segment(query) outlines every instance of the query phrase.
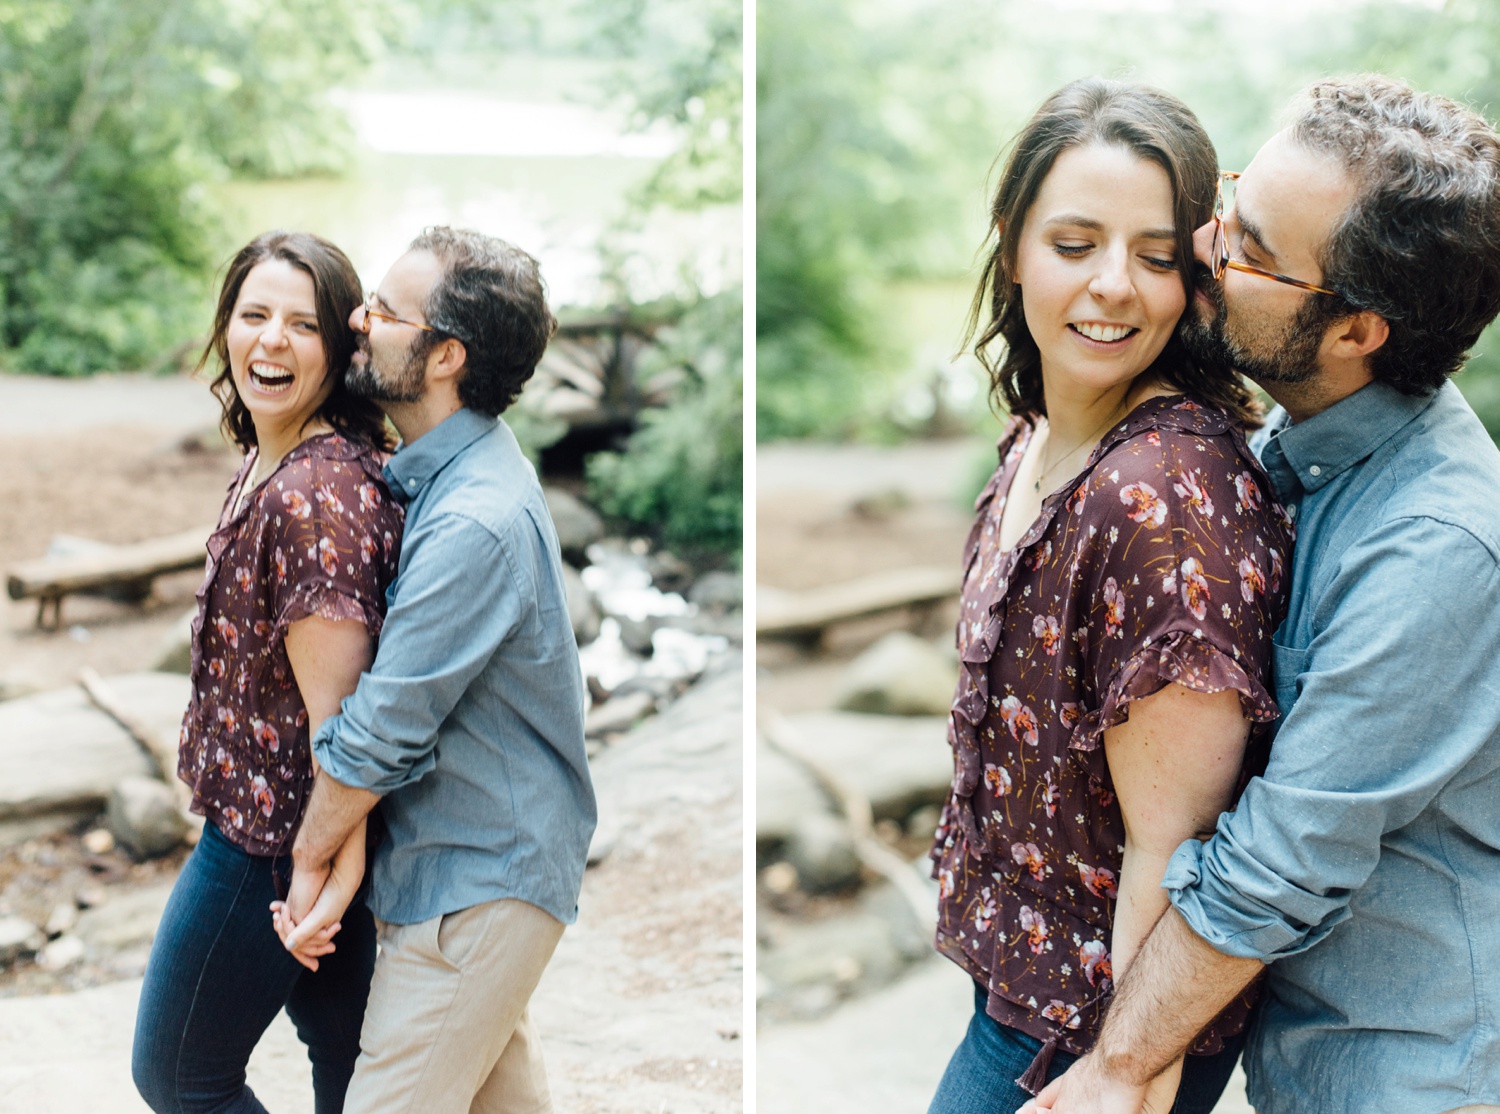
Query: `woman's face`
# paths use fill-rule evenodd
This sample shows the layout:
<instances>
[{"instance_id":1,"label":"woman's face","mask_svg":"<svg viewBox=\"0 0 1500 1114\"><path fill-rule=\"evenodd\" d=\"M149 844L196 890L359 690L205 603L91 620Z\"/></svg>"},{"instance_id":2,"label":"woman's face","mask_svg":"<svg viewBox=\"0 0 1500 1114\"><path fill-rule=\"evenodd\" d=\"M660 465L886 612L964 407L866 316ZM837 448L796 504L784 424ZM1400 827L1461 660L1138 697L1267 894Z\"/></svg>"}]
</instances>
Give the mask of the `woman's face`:
<instances>
[{"instance_id":1,"label":"woman's face","mask_svg":"<svg viewBox=\"0 0 1500 1114\"><path fill-rule=\"evenodd\" d=\"M1057 158L1024 219L1018 246L1016 272L1027 327L1039 348L1046 390L1105 391L1131 381L1152 364L1170 338L1187 302L1178 266L1170 180L1164 168L1122 147L1097 144L1067 149Z\"/></svg>"},{"instance_id":2,"label":"woman's face","mask_svg":"<svg viewBox=\"0 0 1500 1114\"><path fill-rule=\"evenodd\" d=\"M226 339L233 382L256 427L258 440L299 432L332 392L333 378L329 374L316 312L315 289L310 275L282 259L263 260L249 271L242 285L229 322Z\"/></svg>"}]
</instances>

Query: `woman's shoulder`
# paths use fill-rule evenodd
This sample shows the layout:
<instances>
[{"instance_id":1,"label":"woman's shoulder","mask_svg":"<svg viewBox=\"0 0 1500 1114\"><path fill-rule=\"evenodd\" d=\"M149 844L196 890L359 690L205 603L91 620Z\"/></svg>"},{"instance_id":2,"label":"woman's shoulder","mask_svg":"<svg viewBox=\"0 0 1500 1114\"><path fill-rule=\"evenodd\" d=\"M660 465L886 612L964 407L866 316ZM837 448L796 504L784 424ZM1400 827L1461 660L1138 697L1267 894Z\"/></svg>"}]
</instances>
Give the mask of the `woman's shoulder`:
<instances>
[{"instance_id":1,"label":"woman's shoulder","mask_svg":"<svg viewBox=\"0 0 1500 1114\"><path fill-rule=\"evenodd\" d=\"M400 508L392 498L382 472L382 454L372 446L335 432L308 439L287 455L267 486L268 508L271 512L281 511L299 520L342 518L366 519L386 515L400 516Z\"/></svg>"}]
</instances>

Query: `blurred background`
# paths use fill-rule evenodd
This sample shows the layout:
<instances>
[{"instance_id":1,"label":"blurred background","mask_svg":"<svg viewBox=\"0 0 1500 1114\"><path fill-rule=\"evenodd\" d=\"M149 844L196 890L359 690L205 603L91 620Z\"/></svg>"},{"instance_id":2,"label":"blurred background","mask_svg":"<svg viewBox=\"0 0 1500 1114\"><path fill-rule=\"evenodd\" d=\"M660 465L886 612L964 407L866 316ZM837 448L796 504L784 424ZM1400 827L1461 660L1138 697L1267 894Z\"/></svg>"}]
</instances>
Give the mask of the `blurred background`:
<instances>
[{"instance_id":1,"label":"blurred background","mask_svg":"<svg viewBox=\"0 0 1500 1114\"><path fill-rule=\"evenodd\" d=\"M1050 0L989 0L760 0L757 9L757 507L759 1095L765 1109L873 1112L923 1110L973 1007L965 976L931 953L926 851L952 769L943 726L957 671L951 648L959 554L970 523L972 501L992 469L1000 420L986 409L987 384L973 357L958 357L1000 154L1043 99L1064 82L1093 73L1150 83L1178 95L1201 116L1226 169L1241 169L1273 131L1291 95L1317 77L1373 69L1462 101L1494 120L1500 109L1500 8L1480 0ZM1500 333L1489 330L1457 382L1493 434L1500 434ZM1243 1098L1228 1095L1221 1110L1244 1110Z\"/></svg>"},{"instance_id":2,"label":"blurred background","mask_svg":"<svg viewBox=\"0 0 1500 1114\"><path fill-rule=\"evenodd\" d=\"M565 1105L581 1110L706 1109L739 1094L740 908L739 704L742 504L743 5L736 0L219 0L18 0L0 5L0 562L10 597L0 602L0 750L11 773L0 806L0 1108L136 1110L126 1068L132 995L165 894L195 835L170 800L176 729L186 700L186 622L202 572L202 547L239 459L217 433L218 405L194 377L224 266L238 247L270 227L314 231L344 248L370 290L424 225L453 223L505 238L537 256L562 328L508 421L539 468L565 553L570 610L589 684L589 743L604 796L626 792L640 738L689 713L701 730L695 759L654 756L649 816L602 832L589 885L600 931L557 984L559 995L604 976L588 964L609 964L636 1002L617 1011L599 1002L593 1020L618 1032L569 1045L581 1063ZM681 846L680 823L702 834L678 864L692 876L673 890L633 874L661 839ZM278 1109L311 1109L305 1066L294 1044L289 1062L268 1073ZM98 994L78 1016L58 1014L59 1042L42 1048L42 997ZM102 1043L68 1052L67 1027L83 1025ZM684 943L666 929L683 919L690 904L698 936ZM653 1035L636 1036L630 1019L655 1012ZM95 1075L119 1093L73 1091ZM68 1056L99 1061L103 1074L76 1071ZM610 950L616 934L632 938L632 954ZM692 983L674 1009L671 988Z\"/></svg>"}]
</instances>

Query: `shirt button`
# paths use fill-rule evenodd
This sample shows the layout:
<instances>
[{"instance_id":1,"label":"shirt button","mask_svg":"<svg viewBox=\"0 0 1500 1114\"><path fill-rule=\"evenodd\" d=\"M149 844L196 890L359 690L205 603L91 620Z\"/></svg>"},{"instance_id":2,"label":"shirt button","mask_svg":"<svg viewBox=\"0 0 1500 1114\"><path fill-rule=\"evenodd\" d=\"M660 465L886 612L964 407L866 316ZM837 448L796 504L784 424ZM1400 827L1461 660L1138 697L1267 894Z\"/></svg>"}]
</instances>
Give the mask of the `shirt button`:
<instances>
[{"instance_id":1,"label":"shirt button","mask_svg":"<svg viewBox=\"0 0 1500 1114\"><path fill-rule=\"evenodd\" d=\"M418 486L418 482L415 480L409 480L406 484L407 490L414 492Z\"/></svg>"},{"instance_id":2,"label":"shirt button","mask_svg":"<svg viewBox=\"0 0 1500 1114\"><path fill-rule=\"evenodd\" d=\"M1287 513L1289 518L1294 520L1297 517L1298 509L1297 505L1293 504L1286 507Z\"/></svg>"},{"instance_id":3,"label":"shirt button","mask_svg":"<svg viewBox=\"0 0 1500 1114\"><path fill-rule=\"evenodd\" d=\"M1320 465L1314 464L1309 467L1309 474L1315 477L1320 476L1322 470Z\"/></svg>"}]
</instances>

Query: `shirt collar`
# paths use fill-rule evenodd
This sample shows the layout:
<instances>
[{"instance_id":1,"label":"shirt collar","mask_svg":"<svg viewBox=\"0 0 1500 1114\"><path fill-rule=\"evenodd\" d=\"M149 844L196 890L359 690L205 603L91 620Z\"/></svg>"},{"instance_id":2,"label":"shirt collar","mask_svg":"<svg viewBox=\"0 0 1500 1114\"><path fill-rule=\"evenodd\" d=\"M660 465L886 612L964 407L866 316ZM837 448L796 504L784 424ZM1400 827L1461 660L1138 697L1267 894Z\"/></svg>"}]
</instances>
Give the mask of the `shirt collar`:
<instances>
[{"instance_id":1,"label":"shirt collar","mask_svg":"<svg viewBox=\"0 0 1500 1114\"><path fill-rule=\"evenodd\" d=\"M1329 408L1294 425L1279 407L1267 424L1268 437L1276 443L1305 490L1315 491L1370 455L1432 404L1437 395L1408 396L1382 383L1372 382Z\"/></svg>"},{"instance_id":2,"label":"shirt collar","mask_svg":"<svg viewBox=\"0 0 1500 1114\"><path fill-rule=\"evenodd\" d=\"M384 474L394 497L403 505L411 501L436 474L469 445L496 427L497 419L463 407L412 443L399 446L395 454L384 468Z\"/></svg>"}]
</instances>

